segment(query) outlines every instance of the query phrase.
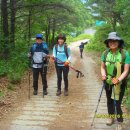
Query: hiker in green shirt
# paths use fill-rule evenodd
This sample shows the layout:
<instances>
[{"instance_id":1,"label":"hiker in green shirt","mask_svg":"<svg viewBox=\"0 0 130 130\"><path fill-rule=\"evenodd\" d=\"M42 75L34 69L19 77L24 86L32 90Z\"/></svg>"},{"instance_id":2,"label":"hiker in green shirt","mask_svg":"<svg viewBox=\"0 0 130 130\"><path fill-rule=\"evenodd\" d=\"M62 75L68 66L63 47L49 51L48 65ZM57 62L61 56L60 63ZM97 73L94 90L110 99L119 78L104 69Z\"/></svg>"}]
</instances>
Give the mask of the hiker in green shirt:
<instances>
[{"instance_id":1,"label":"hiker in green shirt","mask_svg":"<svg viewBox=\"0 0 130 130\"><path fill-rule=\"evenodd\" d=\"M106 44L107 48L103 53L101 59L102 63L101 64L101 72L102 80L105 81L105 86L107 101L107 105L109 117L106 123L107 125L111 125L115 122L114 121L115 116L117 116L118 125L117 128L118 130L122 130L123 116L122 118L123 111L122 113L121 105L125 90L126 84L126 76L128 75L129 69L130 59L129 55L127 51L123 49L124 43L124 42L119 36L118 37L116 32L110 32L108 38L103 42ZM113 101L116 101L116 105L114 104L115 102Z\"/></svg>"}]
</instances>

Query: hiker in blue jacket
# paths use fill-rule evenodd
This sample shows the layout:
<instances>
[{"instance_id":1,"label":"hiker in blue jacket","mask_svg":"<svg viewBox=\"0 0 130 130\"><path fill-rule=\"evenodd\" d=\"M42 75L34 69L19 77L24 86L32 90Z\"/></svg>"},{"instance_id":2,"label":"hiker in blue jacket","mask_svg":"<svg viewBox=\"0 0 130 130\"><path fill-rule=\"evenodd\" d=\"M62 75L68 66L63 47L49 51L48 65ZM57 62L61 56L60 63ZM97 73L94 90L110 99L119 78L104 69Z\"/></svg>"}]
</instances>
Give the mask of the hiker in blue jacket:
<instances>
[{"instance_id":1,"label":"hiker in blue jacket","mask_svg":"<svg viewBox=\"0 0 130 130\"><path fill-rule=\"evenodd\" d=\"M57 81L57 87L58 87L56 95L59 96L61 95L61 85L62 77L62 73L63 71L64 83L64 95L67 96L68 96L68 79L69 67L69 63L71 58L70 56L71 52L69 47L67 47L66 42L65 44L66 38L65 36L60 34L59 36L58 34L57 40L57 44L54 46L53 51L53 57L55 61L57 76L58 80Z\"/></svg>"},{"instance_id":2,"label":"hiker in blue jacket","mask_svg":"<svg viewBox=\"0 0 130 130\"><path fill-rule=\"evenodd\" d=\"M83 58L83 56L84 44L82 41L79 47L80 51L80 57Z\"/></svg>"},{"instance_id":3,"label":"hiker in blue jacket","mask_svg":"<svg viewBox=\"0 0 130 130\"><path fill-rule=\"evenodd\" d=\"M41 74L43 86L43 95L47 95L47 77L46 79L47 71L47 58L49 57L48 53L49 55L48 47L46 43L46 42L43 41L43 35L41 34L37 34L36 37L36 43L34 43L30 50L29 57L30 58L32 59L32 63L33 75L33 86L34 90L33 94L36 95L37 95L38 91L38 83L39 73Z\"/></svg>"}]
</instances>

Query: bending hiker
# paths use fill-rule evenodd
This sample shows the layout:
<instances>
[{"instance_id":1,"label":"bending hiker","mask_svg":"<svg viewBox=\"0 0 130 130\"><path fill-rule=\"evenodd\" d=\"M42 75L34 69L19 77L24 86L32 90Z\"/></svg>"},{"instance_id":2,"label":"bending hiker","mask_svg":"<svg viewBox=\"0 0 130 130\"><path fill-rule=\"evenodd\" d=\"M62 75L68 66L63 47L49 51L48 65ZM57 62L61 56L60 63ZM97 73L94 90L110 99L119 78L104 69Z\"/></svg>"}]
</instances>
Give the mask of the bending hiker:
<instances>
[{"instance_id":1,"label":"bending hiker","mask_svg":"<svg viewBox=\"0 0 130 130\"><path fill-rule=\"evenodd\" d=\"M57 83L57 87L58 87L56 95L58 96L61 95L61 85L62 77L62 73L63 71L64 83L64 87L65 85L64 91L64 95L67 96L68 96L68 79L69 67L70 57L71 59L70 54L71 53L70 48L68 48L65 42L66 41L66 37L63 35L58 35L57 40L57 44L54 46L53 51L53 56L55 60L56 67L57 77L58 78Z\"/></svg>"},{"instance_id":2,"label":"bending hiker","mask_svg":"<svg viewBox=\"0 0 130 130\"><path fill-rule=\"evenodd\" d=\"M36 37L36 43L33 43L35 44L31 47L30 51L30 55L29 56L32 60L33 76L33 86L34 90L33 94L36 95L37 95L38 91L38 83L39 73L41 74L43 87L43 95L47 95L47 77L46 79L47 71L47 58L49 57L48 53L49 54L48 48L46 42L43 42L43 35L41 34L37 34Z\"/></svg>"},{"instance_id":3,"label":"bending hiker","mask_svg":"<svg viewBox=\"0 0 130 130\"><path fill-rule=\"evenodd\" d=\"M83 56L84 44L82 41L79 47L80 51L80 57L83 58Z\"/></svg>"},{"instance_id":4,"label":"bending hiker","mask_svg":"<svg viewBox=\"0 0 130 130\"><path fill-rule=\"evenodd\" d=\"M106 123L108 125L112 125L114 121L115 116L116 116L118 123L117 129L120 130L122 130L123 116L122 118L123 111L122 113L121 105L125 90L126 84L126 80L125 80L129 70L129 66L130 62L129 55L127 51L123 49L124 41L118 36L117 36L116 32L111 32L108 37L104 42L106 45L108 49L107 50L103 52L101 60L102 60L101 66L101 70L102 80L105 80L106 82L105 86L107 101L107 106L108 110L109 118ZM114 104L115 102L116 100L116 105ZM117 115L114 114L116 113Z\"/></svg>"}]
</instances>

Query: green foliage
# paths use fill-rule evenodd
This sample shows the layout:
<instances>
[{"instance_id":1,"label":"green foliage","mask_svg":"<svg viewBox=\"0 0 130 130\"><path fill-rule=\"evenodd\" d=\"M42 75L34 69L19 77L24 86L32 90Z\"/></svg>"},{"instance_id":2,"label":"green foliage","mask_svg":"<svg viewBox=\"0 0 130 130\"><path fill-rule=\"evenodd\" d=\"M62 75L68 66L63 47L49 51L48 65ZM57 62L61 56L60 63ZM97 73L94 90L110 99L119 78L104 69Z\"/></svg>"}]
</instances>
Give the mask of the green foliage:
<instances>
[{"instance_id":1,"label":"green foliage","mask_svg":"<svg viewBox=\"0 0 130 130\"><path fill-rule=\"evenodd\" d=\"M130 54L130 28L128 28L123 25L122 25L118 27L117 30L118 33L122 38L125 42L126 45L125 50L126 48L129 52Z\"/></svg>"},{"instance_id":2,"label":"green foliage","mask_svg":"<svg viewBox=\"0 0 130 130\"><path fill-rule=\"evenodd\" d=\"M111 32L111 29L109 25L105 25L101 27L98 27L96 28L96 32L94 36L90 39L90 43L86 46L85 50L94 51L92 50L97 51L101 51L105 50L106 46L105 48L104 41L107 37L109 32Z\"/></svg>"},{"instance_id":3,"label":"green foliage","mask_svg":"<svg viewBox=\"0 0 130 130\"><path fill-rule=\"evenodd\" d=\"M81 34L76 37L69 36L68 35L67 40L68 45L70 42L73 42L86 39L91 39L92 37L92 35L85 34Z\"/></svg>"},{"instance_id":4,"label":"green foliage","mask_svg":"<svg viewBox=\"0 0 130 130\"><path fill-rule=\"evenodd\" d=\"M0 91L0 98L4 96L5 95L3 91Z\"/></svg>"},{"instance_id":5,"label":"green foliage","mask_svg":"<svg viewBox=\"0 0 130 130\"><path fill-rule=\"evenodd\" d=\"M17 72L14 71L10 72L8 76L9 76L10 82L14 84L20 83L21 79L21 75L22 76L20 72Z\"/></svg>"},{"instance_id":6,"label":"green foliage","mask_svg":"<svg viewBox=\"0 0 130 130\"><path fill-rule=\"evenodd\" d=\"M1 60L0 63L0 76L6 76L8 72L7 63L5 60Z\"/></svg>"},{"instance_id":7,"label":"green foliage","mask_svg":"<svg viewBox=\"0 0 130 130\"><path fill-rule=\"evenodd\" d=\"M25 71L28 67L28 62L27 53L28 51L27 46L24 41L21 41L17 42L15 49L14 48L10 55L10 57L7 61L3 60L0 61L0 76L5 76L6 74L9 78L11 83L19 83Z\"/></svg>"},{"instance_id":8,"label":"green foliage","mask_svg":"<svg viewBox=\"0 0 130 130\"><path fill-rule=\"evenodd\" d=\"M124 102L126 105L129 111L130 109L130 96L129 91L130 93L130 88L127 88L126 92L125 93L126 98Z\"/></svg>"},{"instance_id":9,"label":"green foliage","mask_svg":"<svg viewBox=\"0 0 130 130\"><path fill-rule=\"evenodd\" d=\"M16 89L14 85L10 83L9 85L8 83L7 89L12 91L16 91L14 90Z\"/></svg>"},{"instance_id":10,"label":"green foliage","mask_svg":"<svg viewBox=\"0 0 130 130\"><path fill-rule=\"evenodd\" d=\"M127 77L127 87L130 88L130 72Z\"/></svg>"},{"instance_id":11,"label":"green foliage","mask_svg":"<svg viewBox=\"0 0 130 130\"><path fill-rule=\"evenodd\" d=\"M105 46L104 45L100 46L98 45L100 44L96 44L91 43L87 44L87 46L85 48L86 51L101 51L105 50Z\"/></svg>"},{"instance_id":12,"label":"green foliage","mask_svg":"<svg viewBox=\"0 0 130 130\"><path fill-rule=\"evenodd\" d=\"M19 42L16 46L15 50L12 52L11 57L9 61L9 66L8 77L9 77L11 82L14 83L19 83L21 78L25 71L28 67L28 63L27 52L26 46L27 47L25 44L25 42Z\"/></svg>"}]
</instances>

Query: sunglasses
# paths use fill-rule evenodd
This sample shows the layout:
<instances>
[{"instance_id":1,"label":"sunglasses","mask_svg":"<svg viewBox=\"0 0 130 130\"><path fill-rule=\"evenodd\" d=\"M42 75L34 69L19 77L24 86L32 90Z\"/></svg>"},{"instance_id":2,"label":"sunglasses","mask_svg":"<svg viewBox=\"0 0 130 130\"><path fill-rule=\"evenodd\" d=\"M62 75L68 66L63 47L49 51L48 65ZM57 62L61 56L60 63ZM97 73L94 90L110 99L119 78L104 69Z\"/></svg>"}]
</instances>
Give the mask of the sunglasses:
<instances>
[{"instance_id":1,"label":"sunglasses","mask_svg":"<svg viewBox=\"0 0 130 130\"><path fill-rule=\"evenodd\" d=\"M113 43L114 42L118 42L118 40L110 40L107 42Z\"/></svg>"}]
</instances>

